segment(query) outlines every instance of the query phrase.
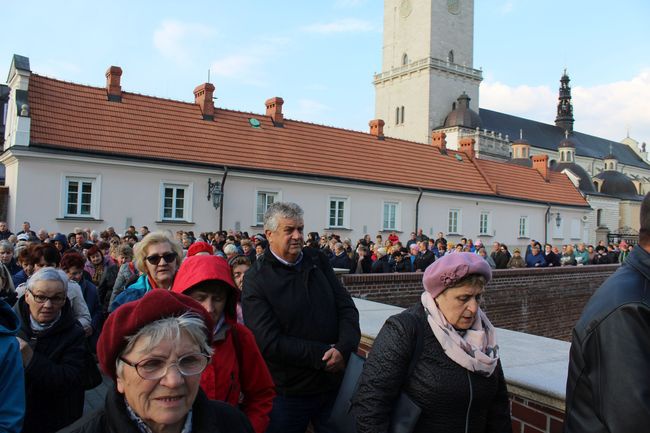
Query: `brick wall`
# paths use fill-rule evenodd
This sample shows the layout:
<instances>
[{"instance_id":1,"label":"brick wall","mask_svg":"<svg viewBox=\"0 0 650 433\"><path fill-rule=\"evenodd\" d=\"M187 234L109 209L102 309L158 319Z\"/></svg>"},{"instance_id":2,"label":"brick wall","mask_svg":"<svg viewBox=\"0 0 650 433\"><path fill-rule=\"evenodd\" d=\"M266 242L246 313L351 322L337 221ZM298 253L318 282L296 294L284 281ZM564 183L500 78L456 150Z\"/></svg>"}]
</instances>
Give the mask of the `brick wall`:
<instances>
[{"instance_id":1,"label":"brick wall","mask_svg":"<svg viewBox=\"0 0 650 433\"><path fill-rule=\"evenodd\" d=\"M495 270L484 296L483 308L494 325L503 328L557 339L570 340L571 330L579 317L585 304L596 289L617 269L619 265L593 265L576 267ZM342 281L352 296L397 306L407 307L418 301L422 290L422 273L407 273L405 274L380 274L346 275L341 276Z\"/></svg>"},{"instance_id":2,"label":"brick wall","mask_svg":"<svg viewBox=\"0 0 650 433\"><path fill-rule=\"evenodd\" d=\"M563 412L527 398L523 398L515 394L509 393L510 401L513 433L562 433L563 429L564 414Z\"/></svg>"}]
</instances>

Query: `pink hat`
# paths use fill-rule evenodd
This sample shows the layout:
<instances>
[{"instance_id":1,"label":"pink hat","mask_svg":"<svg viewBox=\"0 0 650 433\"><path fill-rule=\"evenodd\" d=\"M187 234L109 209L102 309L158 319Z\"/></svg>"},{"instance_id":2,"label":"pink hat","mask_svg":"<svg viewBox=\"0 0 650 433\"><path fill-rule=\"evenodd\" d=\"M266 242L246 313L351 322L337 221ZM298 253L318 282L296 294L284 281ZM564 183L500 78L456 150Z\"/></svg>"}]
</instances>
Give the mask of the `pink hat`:
<instances>
[{"instance_id":1,"label":"pink hat","mask_svg":"<svg viewBox=\"0 0 650 433\"><path fill-rule=\"evenodd\" d=\"M486 260L476 254L468 252L459 252L450 255L446 255L437 260L426 268L423 277L423 284L424 288L434 299L445 290L455 284L460 280L470 274L478 274L484 276L488 283L491 279L492 273L489 265Z\"/></svg>"}]
</instances>

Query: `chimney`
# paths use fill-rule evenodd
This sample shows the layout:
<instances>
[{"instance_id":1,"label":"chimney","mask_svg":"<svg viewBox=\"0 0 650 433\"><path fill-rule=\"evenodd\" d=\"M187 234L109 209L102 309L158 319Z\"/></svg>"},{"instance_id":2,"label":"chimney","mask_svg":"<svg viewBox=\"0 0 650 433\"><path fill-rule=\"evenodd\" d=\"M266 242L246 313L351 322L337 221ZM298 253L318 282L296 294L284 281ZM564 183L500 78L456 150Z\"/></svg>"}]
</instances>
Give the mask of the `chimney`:
<instances>
[{"instance_id":1,"label":"chimney","mask_svg":"<svg viewBox=\"0 0 650 433\"><path fill-rule=\"evenodd\" d=\"M474 149L475 139L470 137L466 137L459 140L459 151L465 153L470 160L472 160L476 157Z\"/></svg>"},{"instance_id":2,"label":"chimney","mask_svg":"<svg viewBox=\"0 0 650 433\"><path fill-rule=\"evenodd\" d=\"M532 163L533 168L537 170L543 178L547 181L549 180L548 157L545 153L541 155L536 155L532 156Z\"/></svg>"},{"instance_id":3,"label":"chimney","mask_svg":"<svg viewBox=\"0 0 650 433\"><path fill-rule=\"evenodd\" d=\"M446 134L443 132L432 132L432 146L444 151L446 150Z\"/></svg>"},{"instance_id":4,"label":"chimney","mask_svg":"<svg viewBox=\"0 0 650 433\"><path fill-rule=\"evenodd\" d=\"M107 80L107 84L106 84L108 100L115 102L121 102L122 97L121 92L122 94L120 82L122 73L122 69L117 66L112 66L107 69L105 76Z\"/></svg>"},{"instance_id":5,"label":"chimney","mask_svg":"<svg viewBox=\"0 0 650 433\"><path fill-rule=\"evenodd\" d=\"M284 117L283 118L282 108L284 101L281 97L274 97L265 101L266 109L266 116L270 116L272 120L275 127L283 127L283 123Z\"/></svg>"},{"instance_id":6,"label":"chimney","mask_svg":"<svg viewBox=\"0 0 650 433\"><path fill-rule=\"evenodd\" d=\"M215 88L213 84L209 83L205 83L198 86L194 89L195 100L195 104L198 104L201 110L204 120L214 120L214 107L213 96Z\"/></svg>"},{"instance_id":7,"label":"chimney","mask_svg":"<svg viewBox=\"0 0 650 433\"><path fill-rule=\"evenodd\" d=\"M383 140L384 138L383 128L385 124L385 122L381 119L374 119L369 122L370 132L370 134L377 137L378 139Z\"/></svg>"}]
</instances>

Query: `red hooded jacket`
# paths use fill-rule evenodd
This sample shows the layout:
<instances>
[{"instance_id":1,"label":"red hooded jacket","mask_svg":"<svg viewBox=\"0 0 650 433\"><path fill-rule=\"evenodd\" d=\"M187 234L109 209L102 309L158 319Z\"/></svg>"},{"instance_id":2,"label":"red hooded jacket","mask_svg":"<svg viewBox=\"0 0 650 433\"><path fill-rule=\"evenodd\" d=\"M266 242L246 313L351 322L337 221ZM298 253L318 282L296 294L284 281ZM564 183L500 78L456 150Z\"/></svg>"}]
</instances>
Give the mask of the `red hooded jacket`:
<instances>
[{"instance_id":1,"label":"red hooded jacket","mask_svg":"<svg viewBox=\"0 0 650 433\"><path fill-rule=\"evenodd\" d=\"M182 293L199 283L209 280L218 280L224 282L231 289L224 312L225 322L214 337L212 344L214 351L211 362L202 374L200 384L208 398L226 402L241 409L247 416L256 433L263 433L269 425L269 416L275 395L274 384L266 364L259 350L252 332L243 325L237 323L234 308L239 298L239 292L232 279L230 268L225 260L216 256L199 255L185 258L174 280L173 292ZM214 318L216 323L220 318Z\"/></svg>"}]
</instances>

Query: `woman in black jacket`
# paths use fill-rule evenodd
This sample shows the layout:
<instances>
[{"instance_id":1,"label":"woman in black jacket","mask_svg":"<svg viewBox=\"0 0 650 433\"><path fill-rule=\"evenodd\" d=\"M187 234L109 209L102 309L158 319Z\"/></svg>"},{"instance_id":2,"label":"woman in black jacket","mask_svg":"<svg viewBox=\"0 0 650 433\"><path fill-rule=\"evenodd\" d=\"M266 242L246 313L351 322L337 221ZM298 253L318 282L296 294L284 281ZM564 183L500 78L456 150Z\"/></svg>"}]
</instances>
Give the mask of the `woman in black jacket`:
<instances>
[{"instance_id":1,"label":"woman in black jacket","mask_svg":"<svg viewBox=\"0 0 650 433\"><path fill-rule=\"evenodd\" d=\"M28 280L25 294L17 302L15 310L20 322L18 337L25 370L26 405L23 433L49 433L54 432L78 419L82 415L84 403L83 377L86 370L87 348L84 330L76 320L66 295L68 278L63 272L47 266L38 271Z\"/></svg>"},{"instance_id":2,"label":"woman in black jacket","mask_svg":"<svg viewBox=\"0 0 650 433\"><path fill-rule=\"evenodd\" d=\"M443 432L452 433L459 432L503 433L512 431L507 390L498 354L494 328L478 305L485 286L491 277L491 270L486 261L476 254L461 252L442 257L427 268L423 277L424 292L420 303L398 315L389 318L378 335L365 365L353 403L358 433L387 433L391 420L391 415L402 391L422 410L413 433ZM409 366L419 334L422 339L423 349L416 360L411 376L407 378Z\"/></svg>"}]
</instances>

